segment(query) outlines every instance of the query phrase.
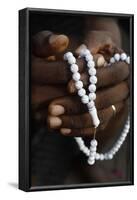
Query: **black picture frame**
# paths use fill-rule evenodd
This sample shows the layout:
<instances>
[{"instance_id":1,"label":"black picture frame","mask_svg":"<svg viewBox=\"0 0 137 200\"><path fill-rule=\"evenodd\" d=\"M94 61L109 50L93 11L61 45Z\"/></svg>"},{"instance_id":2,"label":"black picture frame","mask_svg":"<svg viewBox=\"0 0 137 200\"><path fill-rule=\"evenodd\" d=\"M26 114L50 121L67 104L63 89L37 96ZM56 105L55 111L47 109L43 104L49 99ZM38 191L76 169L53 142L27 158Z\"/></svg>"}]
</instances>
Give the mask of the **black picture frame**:
<instances>
[{"instance_id":1,"label":"black picture frame","mask_svg":"<svg viewBox=\"0 0 137 200\"><path fill-rule=\"evenodd\" d=\"M91 12L64 10L40 9L42 8L26 8L19 11L19 189L27 192L30 191L37 191L61 189L84 188L114 186L133 185L134 183L134 125L134 69L134 14L105 13L101 12ZM47 186L31 187L30 182L30 161L29 163L30 157L30 140L31 126L30 117L31 113L30 108L30 98L31 90L30 83L31 79L30 72L30 58L29 54L30 50L29 33L29 17L31 12L35 12L40 13L38 12L57 13L62 13L78 15L78 14L83 15L88 14L92 15L105 16L115 16L125 18L123 17L128 17L130 20L130 49L131 63L132 67L130 75L131 76L130 80L130 87L131 91L130 92L131 96L130 100L132 106L130 107L131 119L130 149L130 160L131 164L130 173L130 181L124 182L113 183L87 184L64 185L54 186Z\"/></svg>"}]
</instances>

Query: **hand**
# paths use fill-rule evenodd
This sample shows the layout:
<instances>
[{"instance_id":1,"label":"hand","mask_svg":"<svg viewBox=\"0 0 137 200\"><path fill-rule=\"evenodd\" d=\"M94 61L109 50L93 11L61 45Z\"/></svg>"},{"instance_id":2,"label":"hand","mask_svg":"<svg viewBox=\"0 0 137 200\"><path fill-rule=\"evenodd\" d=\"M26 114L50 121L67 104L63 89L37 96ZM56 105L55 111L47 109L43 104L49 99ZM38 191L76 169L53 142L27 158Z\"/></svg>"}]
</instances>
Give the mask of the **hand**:
<instances>
[{"instance_id":1,"label":"hand","mask_svg":"<svg viewBox=\"0 0 137 200\"><path fill-rule=\"evenodd\" d=\"M47 105L51 102L49 101L53 100L58 97L62 97L68 95L68 93L66 89L66 85L67 83L71 78L71 74L69 70L66 62L62 59L64 51L68 49L76 48L77 44L77 40L74 40L74 38L69 38L65 35L62 34L58 35L53 33L49 31L44 31L37 33L32 39L32 52L31 71L32 77L31 75L32 81L32 106L33 116L40 121L41 120L46 121L47 111ZM81 67L81 72L83 69L83 62L82 60L78 60L78 62ZM69 41L71 41L71 44L69 44Z\"/></svg>"},{"instance_id":2,"label":"hand","mask_svg":"<svg viewBox=\"0 0 137 200\"><path fill-rule=\"evenodd\" d=\"M60 129L61 133L65 135L74 136L91 136L93 132L93 125L91 117L88 112L86 106L82 104L79 97L75 96L66 96L66 97L55 99L57 100L52 101L52 102L49 107L49 112L48 123L50 127L51 128L56 129ZM101 123L97 131L105 129L112 118L113 118L114 114L111 105L115 105L117 113L117 116L123 108L128 97L129 93L128 85L126 81L124 81L114 86L113 86L108 89L104 89L100 91L97 92L97 97L95 102L98 111L98 115Z\"/></svg>"},{"instance_id":3,"label":"hand","mask_svg":"<svg viewBox=\"0 0 137 200\"><path fill-rule=\"evenodd\" d=\"M39 109L40 110L44 113L46 112L45 105L46 104L51 100L57 97L63 96L67 94L66 93L64 85L60 86L54 84L62 81L55 79L57 72L58 72L60 64L56 61L56 57L59 55L67 48L69 41L68 37L64 35L56 35L49 31L43 31L38 33L32 38L32 61L31 65L32 83L32 107L35 114L39 113ZM61 63L62 67L63 63ZM35 115L38 116L40 115Z\"/></svg>"},{"instance_id":4,"label":"hand","mask_svg":"<svg viewBox=\"0 0 137 200\"><path fill-rule=\"evenodd\" d=\"M98 129L98 131L105 129L108 125L108 122L112 119L113 115L113 111L110 105L115 105L118 114L122 109L124 105L126 98L128 98L129 91L127 82L125 81L128 77L129 73L129 69L128 65L123 62L113 64L110 68L103 68L97 69L97 79L98 77L96 106L98 110L98 114L101 122L101 124ZM87 135L91 136L93 132L93 126L91 118L87 111L85 106L81 104L80 99L75 96L71 97L61 98L52 102L49 107L49 113L50 115L48 119L49 126L56 129L60 129L61 133L68 135L78 136L82 136ZM100 31L97 35L94 31L94 33L90 35L93 36L91 45L89 48L92 52L97 53L103 52L104 57L108 59L112 54L116 48L110 37L108 38L105 34ZM68 89L70 93L74 95L76 92L76 89L73 80L71 80L68 85ZM84 86L87 87L88 83L88 76L85 70L81 75L82 81L84 82ZM99 66L101 66L98 61L102 59L102 65L104 65L104 60L100 54L95 54L94 58ZM77 49L76 54L78 51L84 45ZM59 111L61 107L62 106L61 112ZM60 117L54 117L57 115ZM88 44L90 45L90 41ZM86 40L89 41L89 39Z\"/></svg>"}]
</instances>

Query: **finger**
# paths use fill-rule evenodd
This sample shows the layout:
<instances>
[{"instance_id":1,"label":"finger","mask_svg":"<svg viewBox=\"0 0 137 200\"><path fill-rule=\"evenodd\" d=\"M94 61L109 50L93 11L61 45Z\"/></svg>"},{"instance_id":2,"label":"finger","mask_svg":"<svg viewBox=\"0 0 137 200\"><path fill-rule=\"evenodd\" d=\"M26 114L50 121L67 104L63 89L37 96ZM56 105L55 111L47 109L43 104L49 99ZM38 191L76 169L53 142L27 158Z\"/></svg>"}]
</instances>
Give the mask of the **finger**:
<instances>
[{"instance_id":1,"label":"finger","mask_svg":"<svg viewBox=\"0 0 137 200\"><path fill-rule=\"evenodd\" d=\"M77 89L75 85L75 81L72 79L68 82L67 89L70 94L74 94L77 93L78 90ZM85 72L86 73L82 73L80 79L83 83L83 87L86 88L87 88L87 87L89 84L89 77L87 73Z\"/></svg>"},{"instance_id":2,"label":"finger","mask_svg":"<svg viewBox=\"0 0 137 200\"><path fill-rule=\"evenodd\" d=\"M97 74L96 75L98 80L97 84L97 88L109 86L117 84L124 80L128 78L129 74L129 65L124 62L118 62L120 63L115 63L110 67L101 68L97 70ZM71 93L76 93L77 91L75 84L73 80L70 80L69 84L68 82L68 91ZM84 87L88 87L86 86L89 85L89 77L87 73L83 73L82 75L81 73L81 79L84 85Z\"/></svg>"},{"instance_id":3,"label":"finger","mask_svg":"<svg viewBox=\"0 0 137 200\"><path fill-rule=\"evenodd\" d=\"M87 107L83 104L81 102L78 96L66 96L62 98L57 98L57 99L52 101L49 105L48 107L48 111L49 115L56 116L64 114L78 114L79 112L82 113L87 112Z\"/></svg>"},{"instance_id":4,"label":"finger","mask_svg":"<svg viewBox=\"0 0 137 200\"><path fill-rule=\"evenodd\" d=\"M114 54L119 53L120 54L124 52L122 49L114 45L115 46L113 46L109 48L107 47L101 50L100 49L100 53L104 56L105 60L109 63L110 62L110 58L113 57Z\"/></svg>"},{"instance_id":5,"label":"finger","mask_svg":"<svg viewBox=\"0 0 137 200\"><path fill-rule=\"evenodd\" d=\"M110 57L111 57L115 54L113 53L119 53L123 52L118 46L117 48L115 41L112 39L113 37L111 33L106 31L89 31L87 35L86 34L85 43L93 54L97 54L98 53L102 54L105 58L105 60L109 61Z\"/></svg>"},{"instance_id":6,"label":"finger","mask_svg":"<svg viewBox=\"0 0 137 200\"><path fill-rule=\"evenodd\" d=\"M96 67L98 68L106 66L107 64L104 58L101 54L96 54L95 56L94 54L94 59ZM75 93L77 91L75 85L75 83L72 79L68 84L68 91L71 93ZM81 74L81 79L83 82L85 87L87 85L89 81L88 80L89 78L87 74L85 73L86 74Z\"/></svg>"},{"instance_id":7,"label":"finger","mask_svg":"<svg viewBox=\"0 0 137 200\"><path fill-rule=\"evenodd\" d=\"M63 52L67 47L69 43L69 38L65 35L62 34L58 35L53 33L49 31L40 31L42 32L38 32L32 39L32 51L34 55L40 57L44 57L53 56L55 54Z\"/></svg>"},{"instance_id":8,"label":"finger","mask_svg":"<svg viewBox=\"0 0 137 200\"><path fill-rule=\"evenodd\" d=\"M92 126L92 128L81 128L77 129L63 128L60 129L60 133L66 136L81 137L90 137L94 135L95 130ZM97 128L97 132L105 129L109 122L107 121L105 122Z\"/></svg>"},{"instance_id":9,"label":"finger","mask_svg":"<svg viewBox=\"0 0 137 200\"><path fill-rule=\"evenodd\" d=\"M86 36L84 43L85 41L85 43L93 54L99 53L101 50L108 49L110 50L114 46L114 42L112 41L112 37L111 33L104 31L89 31Z\"/></svg>"},{"instance_id":10,"label":"finger","mask_svg":"<svg viewBox=\"0 0 137 200\"><path fill-rule=\"evenodd\" d=\"M72 76L68 65L65 61L57 61L49 62L44 60L44 59L33 57L32 62L32 71L31 69L32 77L32 81L39 84L59 84L66 83L70 80ZM79 71L82 72L84 69L85 61L82 59L77 59L77 63L79 67Z\"/></svg>"},{"instance_id":11,"label":"finger","mask_svg":"<svg viewBox=\"0 0 137 200\"><path fill-rule=\"evenodd\" d=\"M49 85L45 86L33 86L32 89L32 97L31 95L32 106L37 107L41 104L43 103L47 103L52 100L58 97L61 97L66 95L66 91L65 87L61 86L57 87L59 86L54 87Z\"/></svg>"},{"instance_id":12,"label":"finger","mask_svg":"<svg viewBox=\"0 0 137 200\"><path fill-rule=\"evenodd\" d=\"M94 54L93 56L95 63L96 67L100 67L104 66L105 62L105 59L103 55L98 53ZM87 48L86 45L83 44L81 45L76 49L75 54L77 56L79 56L82 50L86 49Z\"/></svg>"},{"instance_id":13,"label":"finger","mask_svg":"<svg viewBox=\"0 0 137 200\"><path fill-rule=\"evenodd\" d=\"M122 101L128 98L129 94L129 89L127 81L125 81L121 82L121 83L106 89L102 89L102 90L97 92L97 96L95 102L96 106L98 110L106 108L112 105Z\"/></svg>"},{"instance_id":14,"label":"finger","mask_svg":"<svg viewBox=\"0 0 137 200\"><path fill-rule=\"evenodd\" d=\"M100 90L102 91L97 91L96 95L96 99L95 102L97 110L103 109L108 107L121 101L122 101L127 98L129 94L129 90L127 82L123 82L115 86L108 88ZM49 114L52 115L68 114L70 115L75 114L83 113L87 111L87 106L81 103L80 98L77 96L66 96L62 98L59 98L51 102L48 109L49 110ZM60 105L64 111L63 113L55 110L57 105Z\"/></svg>"},{"instance_id":15,"label":"finger","mask_svg":"<svg viewBox=\"0 0 137 200\"><path fill-rule=\"evenodd\" d=\"M94 133L94 128L87 128L73 129L65 128L61 128L60 131L61 134L67 136L82 137L92 136Z\"/></svg>"},{"instance_id":16,"label":"finger","mask_svg":"<svg viewBox=\"0 0 137 200\"><path fill-rule=\"evenodd\" d=\"M60 116L61 122L62 120L61 128L68 128L72 129L79 128L77 129L82 128L89 128L93 127L93 122L91 117L89 113L83 113L85 114L77 115L68 116L70 115L64 115ZM107 108L102 110L98 111L98 116L100 121L100 125L101 125L106 122L107 122L114 116L114 112L111 106ZM117 113L121 110L123 106L123 102L120 103L116 104L115 105L116 111Z\"/></svg>"},{"instance_id":17,"label":"finger","mask_svg":"<svg viewBox=\"0 0 137 200\"><path fill-rule=\"evenodd\" d=\"M91 117L89 113L88 112L83 114L77 115L61 115L57 117L51 116L48 117L48 123L49 127L53 129L60 128L78 129L89 128L93 127L93 122ZM114 112L111 106L107 108L102 110L98 111L98 116L100 120L100 124L104 123L104 122L108 121L114 116ZM116 112L118 113L121 109L123 106L123 102L119 102L121 103L115 104Z\"/></svg>"},{"instance_id":18,"label":"finger","mask_svg":"<svg viewBox=\"0 0 137 200\"><path fill-rule=\"evenodd\" d=\"M93 56L96 68L99 68L104 66L106 62L104 56L100 54L96 54Z\"/></svg>"}]
</instances>

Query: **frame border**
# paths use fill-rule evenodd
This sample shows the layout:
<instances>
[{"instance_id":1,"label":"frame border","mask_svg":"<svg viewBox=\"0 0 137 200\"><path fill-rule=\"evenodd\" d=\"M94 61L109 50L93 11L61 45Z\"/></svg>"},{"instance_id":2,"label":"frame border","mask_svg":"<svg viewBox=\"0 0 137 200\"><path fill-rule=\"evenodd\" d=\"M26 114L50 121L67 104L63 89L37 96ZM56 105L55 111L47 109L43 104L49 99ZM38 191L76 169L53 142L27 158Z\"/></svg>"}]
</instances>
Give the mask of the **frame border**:
<instances>
[{"instance_id":1,"label":"frame border","mask_svg":"<svg viewBox=\"0 0 137 200\"><path fill-rule=\"evenodd\" d=\"M65 189L73 189L101 187L121 186L134 185L134 42L133 44L134 38L134 14L113 13L99 12L86 11L64 10L47 9L41 8L25 8L20 10L19 11L19 148L19 182L19 189L27 192L32 191L58 190ZM132 67L130 77L131 77L130 82L131 94L130 101L131 105L130 110L131 123L130 146L130 160L131 164L130 169L130 181L110 183L98 183L78 184L68 185L46 186L41 186L31 187L30 184L30 144L30 131L31 127L29 122L30 120L30 96L31 92L30 85L30 58L29 54L30 50L29 31L29 16L30 12L40 12L65 14L72 14L76 15L78 14L83 15L87 14L92 15L105 16L128 17L130 20L130 49L131 63Z\"/></svg>"}]
</instances>

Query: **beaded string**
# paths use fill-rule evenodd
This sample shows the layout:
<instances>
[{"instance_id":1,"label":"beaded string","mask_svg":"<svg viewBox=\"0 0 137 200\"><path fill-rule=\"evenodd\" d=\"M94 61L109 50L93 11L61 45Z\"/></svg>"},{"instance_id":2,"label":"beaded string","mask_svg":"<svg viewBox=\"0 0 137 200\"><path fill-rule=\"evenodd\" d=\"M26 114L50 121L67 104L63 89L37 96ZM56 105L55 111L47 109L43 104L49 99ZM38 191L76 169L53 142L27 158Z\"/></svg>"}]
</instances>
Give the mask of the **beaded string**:
<instances>
[{"instance_id":1,"label":"beaded string","mask_svg":"<svg viewBox=\"0 0 137 200\"><path fill-rule=\"evenodd\" d=\"M90 148L86 147L85 143L84 145L84 140L80 137L75 137L75 139L81 151L87 156L88 156L88 164L92 166L95 162L95 160L108 160L113 158L113 157L118 151L126 138L127 135L129 131L130 125L130 120L128 116L128 118L125 125L123 130L119 138L112 148L107 152L103 154L104 153L97 153L97 140L95 139L96 129L99 125L100 123L94 101L96 98L96 93L95 95L97 79L96 75L95 62L93 61L93 57L89 50L85 49L80 52L80 56L78 57L82 57L86 59L88 69L90 86L88 87L89 93L87 96L86 91L83 87L83 83L80 79L80 74L78 71L78 65L76 64L76 60L72 53L71 52L67 52L64 56L64 60L66 60L70 66L70 69L73 75L72 76L73 80L75 81L75 85L78 91L78 95L81 97L81 101L82 103L87 105L89 113L90 114L93 121L94 128L94 136L90 143ZM124 53L120 54L116 53L110 60L109 67L113 63L120 61L120 60L125 62L130 65L130 57L128 56Z\"/></svg>"}]
</instances>

